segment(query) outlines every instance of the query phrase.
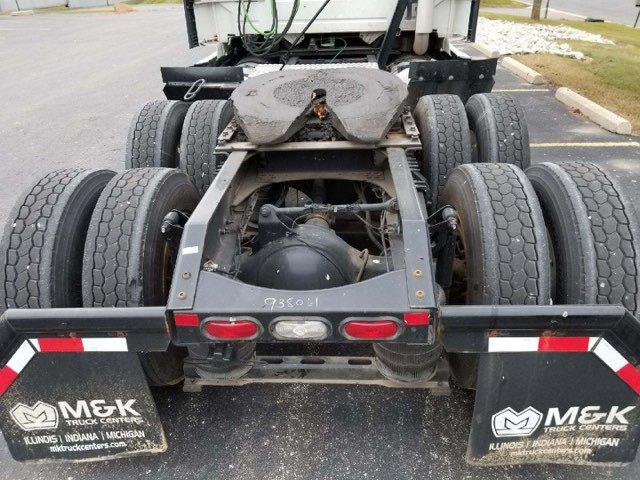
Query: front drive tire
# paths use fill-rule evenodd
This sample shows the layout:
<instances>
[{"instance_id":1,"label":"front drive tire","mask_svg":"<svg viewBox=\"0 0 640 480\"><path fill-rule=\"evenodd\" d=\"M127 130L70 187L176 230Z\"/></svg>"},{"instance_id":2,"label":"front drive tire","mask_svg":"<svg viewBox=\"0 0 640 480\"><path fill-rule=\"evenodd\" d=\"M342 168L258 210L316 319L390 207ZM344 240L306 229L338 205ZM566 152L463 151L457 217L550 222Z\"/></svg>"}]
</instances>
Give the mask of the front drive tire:
<instances>
[{"instance_id":1,"label":"front drive tire","mask_svg":"<svg viewBox=\"0 0 640 480\"><path fill-rule=\"evenodd\" d=\"M183 126L181 137L179 166L187 174L200 193L204 195L217 173L226 156L213 153L219 136L233 117L233 109L231 101L221 100L204 100L194 102L189 108Z\"/></svg>"},{"instance_id":2,"label":"front drive tire","mask_svg":"<svg viewBox=\"0 0 640 480\"><path fill-rule=\"evenodd\" d=\"M456 169L450 176L443 194L443 204L449 204L457 211L459 218L459 242L456 255L461 268L455 281L458 286L457 298L450 298L450 303L474 305L548 305L550 301L550 260L545 226L541 208L532 186L523 172L515 165L487 163L464 165ZM468 354L449 355L453 377L460 386L473 389L476 379L477 356Z\"/></svg>"},{"instance_id":3,"label":"front drive tire","mask_svg":"<svg viewBox=\"0 0 640 480\"><path fill-rule=\"evenodd\" d=\"M481 163L508 163L513 164L524 170L530 166L530 150L528 128L524 113L520 105L512 96L502 93L483 93L471 96L467 102L466 109L474 143L473 153L474 161Z\"/></svg>"},{"instance_id":4,"label":"front drive tire","mask_svg":"<svg viewBox=\"0 0 640 480\"><path fill-rule=\"evenodd\" d=\"M457 166L471 162L471 144L469 126L464 105L457 95L427 95L420 98L414 111L414 116L420 135L422 146L420 169L429 183L431 208L435 210L439 205L439 198L449 175Z\"/></svg>"},{"instance_id":5,"label":"front drive tire","mask_svg":"<svg viewBox=\"0 0 640 480\"><path fill-rule=\"evenodd\" d=\"M640 245L640 229L631 204L617 181L605 170L594 164L586 162L568 162L559 164L547 163L537 164L527 170L527 174L540 200L552 243L555 260L555 304L622 304L633 314L637 315L640 303L640 290L637 277L640 272L640 255L637 251Z\"/></svg>"},{"instance_id":6,"label":"front drive tire","mask_svg":"<svg viewBox=\"0 0 640 480\"><path fill-rule=\"evenodd\" d=\"M57 308L82 306L81 286L82 254L89 222L95 205L102 190L115 173L109 170L62 169L49 173L33 184L20 198L10 214L0 245L0 312L8 308Z\"/></svg>"},{"instance_id":7,"label":"front drive tire","mask_svg":"<svg viewBox=\"0 0 640 480\"><path fill-rule=\"evenodd\" d=\"M187 102L164 100L157 100L146 103L132 120L127 138L125 156L125 168L158 167L165 167L174 168L178 166L178 150L183 122L189 106Z\"/></svg>"},{"instance_id":8,"label":"front drive tire","mask_svg":"<svg viewBox=\"0 0 640 480\"><path fill-rule=\"evenodd\" d=\"M117 175L107 184L98 201L89 225L84 252L83 273L83 302L85 307L130 307L166 305L173 272L174 253L161 235L161 226L165 215L174 209L189 213L194 210L199 197L195 188L183 173L172 169L142 168L128 170ZM151 384L160 386L178 384L183 378L183 354L175 348L163 353L149 353L140 355L143 368Z\"/></svg>"}]
</instances>

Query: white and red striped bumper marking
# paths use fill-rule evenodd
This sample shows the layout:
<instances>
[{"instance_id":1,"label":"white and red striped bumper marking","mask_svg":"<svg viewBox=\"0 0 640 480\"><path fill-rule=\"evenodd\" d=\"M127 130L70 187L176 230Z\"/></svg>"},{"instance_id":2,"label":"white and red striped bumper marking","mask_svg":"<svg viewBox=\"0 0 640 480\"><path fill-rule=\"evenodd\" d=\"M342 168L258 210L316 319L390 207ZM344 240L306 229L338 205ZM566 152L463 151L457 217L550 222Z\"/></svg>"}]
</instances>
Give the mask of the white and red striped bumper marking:
<instances>
[{"instance_id":1,"label":"white and red striped bumper marking","mask_svg":"<svg viewBox=\"0 0 640 480\"><path fill-rule=\"evenodd\" d=\"M595 354L633 390L640 396L640 371L622 355L605 339L598 337L489 337L488 346L488 352L505 353L554 351L555 352L590 352Z\"/></svg>"},{"instance_id":2,"label":"white and red striped bumper marking","mask_svg":"<svg viewBox=\"0 0 640 480\"><path fill-rule=\"evenodd\" d=\"M35 338L24 341L8 361L5 366L0 369L0 396L14 383L20 373L34 356L39 352L124 352L128 351L127 339L123 337L103 338L75 338Z\"/></svg>"},{"instance_id":3,"label":"white and red striped bumper marking","mask_svg":"<svg viewBox=\"0 0 640 480\"><path fill-rule=\"evenodd\" d=\"M108 338L80 338L74 337L72 338L42 338L29 340L37 351L42 352L119 352L128 351L126 338L122 337Z\"/></svg>"},{"instance_id":4,"label":"white and red striped bumper marking","mask_svg":"<svg viewBox=\"0 0 640 480\"><path fill-rule=\"evenodd\" d=\"M33 357L36 353L36 352L29 342L25 340L8 361L5 366L0 369L0 395L2 395L17 378L19 374Z\"/></svg>"}]
</instances>

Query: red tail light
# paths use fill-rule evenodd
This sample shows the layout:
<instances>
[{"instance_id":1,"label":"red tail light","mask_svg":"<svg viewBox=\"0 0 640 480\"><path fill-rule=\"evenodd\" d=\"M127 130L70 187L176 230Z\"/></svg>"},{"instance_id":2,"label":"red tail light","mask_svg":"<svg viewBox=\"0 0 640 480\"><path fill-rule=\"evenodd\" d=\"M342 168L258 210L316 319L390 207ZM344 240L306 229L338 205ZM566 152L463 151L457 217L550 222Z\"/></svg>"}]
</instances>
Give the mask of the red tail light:
<instances>
[{"instance_id":1,"label":"red tail light","mask_svg":"<svg viewBox=\"0 0 640 480\"><path fill-rule=\"evenodd\" d=\"M212 339L231 340L245 340L254 338L258 335L260 328L258 324L252 320L242 319L217 319L204 321L203 329L204 333Z\"/></svg>"},{"instance_id":2,"label":"red tail light","mask_svg":"<svg viewBox=\"0 0 640 480\"><path fill-rule=\"evenodd\" d=\"M343 335L349 338L367 340L374 340L391 339L398 335L400 327L396 321L383 319L378 320L358 319L348 319L342 326L342 331Z\"/></svg>"}]
</instances>

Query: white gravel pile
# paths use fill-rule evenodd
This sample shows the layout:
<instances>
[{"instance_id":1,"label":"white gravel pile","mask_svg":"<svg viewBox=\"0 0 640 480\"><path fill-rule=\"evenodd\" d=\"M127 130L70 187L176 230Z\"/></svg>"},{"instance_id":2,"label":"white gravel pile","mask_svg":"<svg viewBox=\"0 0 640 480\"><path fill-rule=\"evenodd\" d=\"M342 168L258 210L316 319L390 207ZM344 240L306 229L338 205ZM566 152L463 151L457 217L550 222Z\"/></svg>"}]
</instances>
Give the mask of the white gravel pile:
<instances>
[{"instance_id":1,"label":"white gravel pile","mask_svg":"<svg viewBox=\"0 0 640 480\"><path fill-rule=\"evenodd\" d=\"M581 41L605 44L613 44L613 42L599 35L586 32L562 25L557 26L519 23L499 20L491 20L480 16L478 23L477 41L490 47L492 51L497 51L503 54L530 53L548 53L580 59L584 59L585 55L581 52L572 50L568 43L557 43L558 39Z\"/></svg>"}]
</instances>

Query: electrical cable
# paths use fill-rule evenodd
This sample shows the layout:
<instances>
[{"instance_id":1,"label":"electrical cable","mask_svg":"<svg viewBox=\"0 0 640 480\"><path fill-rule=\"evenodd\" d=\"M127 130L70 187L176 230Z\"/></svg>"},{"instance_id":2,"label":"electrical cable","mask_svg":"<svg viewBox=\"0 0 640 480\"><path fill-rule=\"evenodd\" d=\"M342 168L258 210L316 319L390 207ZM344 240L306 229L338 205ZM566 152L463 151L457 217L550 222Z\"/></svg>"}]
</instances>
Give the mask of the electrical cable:
<instances>
[{"instance_id":1,"label":"electrical cable","mask_svg":"<svg viewBox=\"0 0 640 480\"><path fill-rule=\"evenodd\" d=\"M273 0L271 1L272 11L272 21L270 29L265 32L259 32L251 20L249 14L252 0L249 0L244 10L244 14L242 16L242 27L239 23L239 30L242 35L243 44L248 51L255 56L260 56L262 52L268 45L277 30L277 12L273 7ZM247 21L251 26L264 40L254 40L253 37L246 34ZM238 6L239 10L238 15L238 21L240 18L240 11L243 6L242 0L240 0Z\"/></svg>"},{"instance_id":2,"label":"electrical cable","mask_svg":"<svg viewBox=\"0 0 640 480\"><path fill-rule=\"evenodd\" d=\"M263 32L257 28L252 21L249 15L249 11L251 0L249 0L249 4L247 6L244 11L244 17L256 34L265 36L269 36L273 34L276 30L277 26L276 19L277 21L277 7L275 3L275 0L271 0L270 4L271 6L272 24L268 32ZM239 0L239 5L242 4L243 0Z\"/></svg>"},{"instance_id":3,"label":"electrical cable","mask_svg":"<svg viewBox=\"0 0 640 480\"><path fill-rule=\"evenodd\" d=\"M264 54L263 51L269 44L272 40L273 35L277 32L277 8L274 7L274 0L271 0L272 14L272 23L268 32L259 32L249 17L249 12L252 0L248 0L247 6L244 7L243 0L239 0L238 7L237 22L238 20L238 29L244 45L247 50L255 56L260 56ZM255 40L250 36L246 34L246 25L248 21L253 29L259 33L264 39L263 41ZM243 9L244 9L244 15L240 15ZM239 22L242 16L242 24Z\"/></svg>"},{"instance_id":4,"label":"electrical cable","mask_svg":"<svg viewBox=\"0 0 640 480\"><path fill-rule=\"evenodd\" d=\"M343 42L343 46L329 62L330 63L337 59L338 56L346 49L347 45L347 41L344 39L340 37L337 37L336 40L340 40Z\"/></svg>"},{"instance_id":5,"label":"electrical cable","mask_svg":"<svg viewBox=\"0 0 640 480\"><path fill-rule=\"evenodd\" d=\"M252 0L247 0L245 6L245 0L238 0L237 21L238 32L245 48L252 55L258 57L262 57L272 53L273 49L279 45L289 31L300 6L300 0L294 0L291 13L282 32L278 34L278 13L276 0L270 0L272 19L272 23L270 29L264 32L259 30L251 20L250 15L250 9ZM257 35L250 35L246 33L247 22ZM256 38L257 37L262 37L262 39Z\"/></svg>"}]
</instances>

